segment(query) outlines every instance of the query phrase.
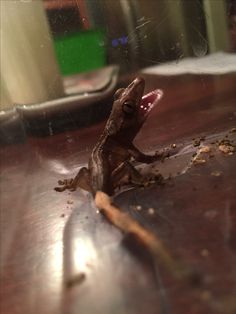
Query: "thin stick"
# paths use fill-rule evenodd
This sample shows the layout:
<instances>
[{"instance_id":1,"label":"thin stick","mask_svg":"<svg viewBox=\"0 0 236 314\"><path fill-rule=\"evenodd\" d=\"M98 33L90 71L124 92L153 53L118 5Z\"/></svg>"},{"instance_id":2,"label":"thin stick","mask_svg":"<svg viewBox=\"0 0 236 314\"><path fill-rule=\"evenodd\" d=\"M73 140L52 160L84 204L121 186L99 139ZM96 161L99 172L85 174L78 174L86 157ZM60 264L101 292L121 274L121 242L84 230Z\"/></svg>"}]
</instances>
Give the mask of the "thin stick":
<instances>
[{"instance_id":1,"label":"thin stick","mask_svg":"<svg viewBox=\"0 0 236 314\"><path fill-rule=\"evenodd\" d=\"M109 221L118 228L125 233L134 235L139 242L146 248L154 259L154 260L159 259L168 270L177 278L181 278L186 276L186 268L182 266L174 260L169 252L160 239L153 233L142 226L127 213L122 212L121 210L113 205L108 195L98 190L95 197L95 204ZM187 270L188 275L189 277L189 273Z\"/></svg>"}]
</instances>

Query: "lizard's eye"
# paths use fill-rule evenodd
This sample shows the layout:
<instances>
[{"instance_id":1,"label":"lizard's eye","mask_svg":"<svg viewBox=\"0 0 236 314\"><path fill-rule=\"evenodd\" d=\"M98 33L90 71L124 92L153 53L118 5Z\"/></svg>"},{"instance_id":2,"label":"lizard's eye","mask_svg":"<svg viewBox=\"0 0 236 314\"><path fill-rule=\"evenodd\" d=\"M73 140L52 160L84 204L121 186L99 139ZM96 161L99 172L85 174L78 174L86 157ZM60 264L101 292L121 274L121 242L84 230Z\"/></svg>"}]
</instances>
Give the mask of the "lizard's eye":
<instances>
[{"instance_id":1,"label":"lizard's eye","mask_svg":"<svg viewBox=\"0 0 236 314\"><path fill-rule=\"evenodd\" d=\"M126 114L130 114L129 115L133 113L135 109L135 103L131 100L126 100L123 104L123 108L122 106L123 112L125 112Z\"/></svg>"},{"instance_id":2,"label":"lizard's eye","mask_svg":"<svg viewBox=\"0 0 236 314\"><path fill-rule=\"evenodd\" d=\"M114 99L116 100L121 96L125 89L123 88L121 88L117 90L114 95Z\"/></svg>"}]
</instances>

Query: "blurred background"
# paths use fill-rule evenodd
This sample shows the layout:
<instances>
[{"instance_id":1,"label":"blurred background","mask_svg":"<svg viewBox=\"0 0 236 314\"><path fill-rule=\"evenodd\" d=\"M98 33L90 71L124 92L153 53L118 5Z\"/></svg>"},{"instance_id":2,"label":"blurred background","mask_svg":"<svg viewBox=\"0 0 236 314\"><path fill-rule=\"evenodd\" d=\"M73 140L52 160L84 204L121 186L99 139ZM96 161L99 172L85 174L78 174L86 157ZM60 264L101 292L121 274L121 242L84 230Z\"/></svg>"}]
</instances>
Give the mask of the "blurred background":
<instances>
[{"instance_id":1,"label":"blurred background","mask_svg":"<svg viewBox=\"0 0 236 314\"><path fill-rule=\"evenodd\" d=\"M19 1L10 1L1 1L1 110L6 110L17 104L32 104L59 98L65 96L65 83L64 78L90 71L103 68L109 65L118 65L121 75L134 72L142 68L174 60L178 61L187 57L201 57L219 51L236 52L236 2L232 0L110 0L57 0Z\"/></svg>"}]
</instances>

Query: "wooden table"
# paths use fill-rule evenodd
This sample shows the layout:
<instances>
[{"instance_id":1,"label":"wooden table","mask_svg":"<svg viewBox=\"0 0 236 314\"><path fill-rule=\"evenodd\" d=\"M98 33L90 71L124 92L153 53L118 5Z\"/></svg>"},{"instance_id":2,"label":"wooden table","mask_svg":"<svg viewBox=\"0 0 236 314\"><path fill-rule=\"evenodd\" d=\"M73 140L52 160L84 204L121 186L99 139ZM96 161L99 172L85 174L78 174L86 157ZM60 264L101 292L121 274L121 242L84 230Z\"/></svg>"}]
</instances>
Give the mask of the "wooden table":
<instances>
[{"instance_id":1,"label":"wooden table","mask_svg":"<svg viewBox=\"0 0 236 314\"><path fill-rule=\"evenodd\" d=\"M219 150L217 141L223 138L235 140L236 134L232 129L236 124L236 74L220 76L198 76L162 77L146 75L146 91L159 87L164 90L165 95L159 107L155 108L136 140L136 145L147 152L176 143L182 150L177 157L155 165L165 177L172 176L164 186L154 185L144 189L138 188L124 192L115 197L115 202L146 227L156 233L164 242L174 257L179 258L202 274L202 284L196 286L175 279L161 266L157 266L155 272L144 250L107 222L94 206L90 196L83 191L56 193L53 189L57 184L58 179L74 176L79 168L86 163L90 152L104 126L104 122L85 128L41 138L27 137L26 142L1 146L1 313L15 314L20 313L78 313L82 314L99 313L103 314L182 313L236 313L236 193L236 161L235 154L224 154ZM204 155L205 164L191 165L192 154L199 148L193 146L193 140L201 137L203 145L210 147L211 152Z\"/></svg>"}]
</instances>

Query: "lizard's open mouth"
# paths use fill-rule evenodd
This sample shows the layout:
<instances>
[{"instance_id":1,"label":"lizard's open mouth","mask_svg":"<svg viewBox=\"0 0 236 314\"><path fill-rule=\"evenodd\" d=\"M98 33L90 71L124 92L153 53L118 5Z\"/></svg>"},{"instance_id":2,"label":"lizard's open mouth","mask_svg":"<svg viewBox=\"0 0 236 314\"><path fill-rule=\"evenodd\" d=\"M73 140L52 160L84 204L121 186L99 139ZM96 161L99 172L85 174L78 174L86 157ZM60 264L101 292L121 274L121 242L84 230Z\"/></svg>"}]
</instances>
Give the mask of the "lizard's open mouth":
<instances>
[{"instance_id":1,"label":"lizard's open mouth","mask_svg":"<svg viewBox=\"0 0 236 314\"><path fill-rule=\"evenodd\" d=\"M163 91L159 89L152 91L149 93L143 96L141 102L140 101L139 112L145 119L150 112L157 104L162 97L163 95Z\"/></svg>"}]
</instances>

